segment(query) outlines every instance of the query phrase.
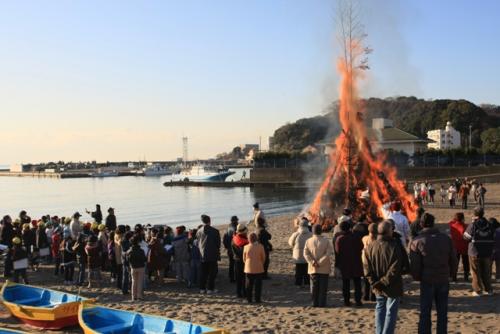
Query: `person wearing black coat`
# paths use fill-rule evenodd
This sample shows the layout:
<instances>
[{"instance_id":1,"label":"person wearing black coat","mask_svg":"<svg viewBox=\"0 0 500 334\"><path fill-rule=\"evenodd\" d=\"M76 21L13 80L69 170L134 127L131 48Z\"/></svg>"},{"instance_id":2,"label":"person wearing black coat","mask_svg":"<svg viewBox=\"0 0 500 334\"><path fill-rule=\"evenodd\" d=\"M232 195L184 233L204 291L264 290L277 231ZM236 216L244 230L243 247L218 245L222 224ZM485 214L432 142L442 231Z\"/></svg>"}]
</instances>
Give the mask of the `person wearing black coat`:
<instances>
[{"instance_id":1,"label":"person wearing black coat","mask_svg":"<svg viewBox=\"0 0 500 334\"><path fill-rule=\"evenodd\" d=\"M141 237L138 235L136 235L131 238L131 248L127 251L126 255L127 261L130 266L131 270L131 293L132 301L137 300L141 300L143 297L143 286L145 274L145 267L147 262L147 258L143 250L140 246Z\"/></svg>"},{"instance_id":2,"label":"person wearing black coat","mask_svg":"<svg viewBox=\"0 0 500 334\"><path fill-rule=\"evenodd\" d=\"M107 230L110 231L115 231L117 227L117 222L116 217L114 213L114 208L109 208L108 211L108 216L106 217L105 224Z\"/></svg>"},{"instance_id":3,"label":"person wearing black coat","mask_svg":"<svg viewBox=\"0 0 500 334\"><path fill-rule=\"evenodd\" d=\"M12 241L14 237L14 231L12 223L12 220L10 216L7 215L2 218L2 228L0 238L0 243L9 247L10 249L12 246ZM12 271L12 259L11 254L9 251L5 259L4 274L5 279L10 276Z\"/></svg>"},{"instance_id":4,"label":"person wearing black coat","mask_svg":"<svg viewBox=\"0 0 500 334\"><path fill-rule=\"evenodd\" d=\"M266 222L264 218L259 217L257 221L257 225L258 227L257 232L258 242L263 245L265 251L266 259L265 257L263 279L270 279L268 274L268 270L270 262L270 253L273 249L270 241L272 237L270 233L266 229Z\"/></svg>"}]
</instances>

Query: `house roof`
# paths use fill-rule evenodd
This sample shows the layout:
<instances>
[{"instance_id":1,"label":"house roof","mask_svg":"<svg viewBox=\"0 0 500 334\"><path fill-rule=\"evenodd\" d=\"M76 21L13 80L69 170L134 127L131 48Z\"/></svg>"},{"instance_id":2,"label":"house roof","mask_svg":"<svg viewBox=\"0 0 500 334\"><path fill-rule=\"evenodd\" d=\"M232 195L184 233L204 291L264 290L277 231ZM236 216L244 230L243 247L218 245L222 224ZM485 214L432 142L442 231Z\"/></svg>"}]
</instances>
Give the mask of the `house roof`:
<instances>
[{"instance_id":1,"label":"house roof","mask_svg":"<svg viewBox=\"0 0 500 334\"><path fill-rule=\"evenodd\" d=\"M412 142L429 143L434 141L427 139L423 139L397 128L393 127L389 127L387 128L379 129L367 128L367 136L370 141L376 141L380 143L397 142Z\"/></svg>"}]
</instances>

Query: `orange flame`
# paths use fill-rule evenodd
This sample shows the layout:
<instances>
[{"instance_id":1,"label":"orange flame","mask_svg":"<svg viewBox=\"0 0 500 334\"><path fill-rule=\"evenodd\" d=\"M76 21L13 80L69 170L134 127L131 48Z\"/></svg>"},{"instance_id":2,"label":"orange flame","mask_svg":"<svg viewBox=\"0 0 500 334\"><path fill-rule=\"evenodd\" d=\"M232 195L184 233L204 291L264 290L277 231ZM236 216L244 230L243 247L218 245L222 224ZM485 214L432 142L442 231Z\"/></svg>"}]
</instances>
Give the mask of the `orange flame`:
<instances>
[{"instance_id":1,"label":"orange flame","mask_svg":"<svg viewBox=\"0 0 500 334\"><path fill-rule=\"evenodd\" d=\"M339 117L342 129L341 133L334 141L335 148L330 154L330 164L326 172L326 176L309 209L313 221L318 222L323 219L333 219L333 211L338 208L349 207L358 215L363 213L373 218L374 215L383 216L381 211L383 204L394 201L400 201L404 211L410 220L414 220L416 216L416 208L413 197L406 191L404 183L398 179L396 169L388 164L384 153L374 153L369 142L363 120L364 109L358 94L358 83L362 76L363 67L352 64L352 58L348 61L342 56L337 62L337 69L341 76L339 91L340 100L339 111ZM350 46L350 55L356 57L362 54L362 44L354 41ZM369 199L363 199L359 196L362 191L369 189Z\"/></svg>"}]
</instances>

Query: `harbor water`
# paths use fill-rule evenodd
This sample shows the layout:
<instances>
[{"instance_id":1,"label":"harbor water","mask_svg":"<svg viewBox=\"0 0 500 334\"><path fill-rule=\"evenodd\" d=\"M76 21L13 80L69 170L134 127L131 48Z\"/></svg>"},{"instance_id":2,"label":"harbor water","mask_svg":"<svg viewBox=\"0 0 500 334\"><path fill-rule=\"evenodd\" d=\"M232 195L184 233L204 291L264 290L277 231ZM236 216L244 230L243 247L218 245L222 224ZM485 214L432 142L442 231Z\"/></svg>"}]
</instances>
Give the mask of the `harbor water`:
<instances>
[{"instance_id":1,"label":"harbor water","mask_svg":"<svg viewBox=\"0 0 500 334\"><path fill-rule=\"evenodd\" d=\"M20 177L0 177L0 215L10 214L14 219L22 209L26 210L33 219L46 214L62 216L70 216L77 210L83 215L82 220L91 220L90 216L85 213L85 209L93 210L98 202L101 206L104 216L108 207L115 208L118 224L164 224L175 226L182 224L188 227L194 227L200 224L200 214L211 215L213 224L226 224L232 215L238 215L241 221L247 221L252 218L252 204L259 201L267 216L300 212L306 203L305 192L299 189L246 188L164 187L163 182L168 181L170 177L143 177L125 176L121 177L67 179ZM237 173L233 178L239 178Z\"/></svg>"}]
</instances>

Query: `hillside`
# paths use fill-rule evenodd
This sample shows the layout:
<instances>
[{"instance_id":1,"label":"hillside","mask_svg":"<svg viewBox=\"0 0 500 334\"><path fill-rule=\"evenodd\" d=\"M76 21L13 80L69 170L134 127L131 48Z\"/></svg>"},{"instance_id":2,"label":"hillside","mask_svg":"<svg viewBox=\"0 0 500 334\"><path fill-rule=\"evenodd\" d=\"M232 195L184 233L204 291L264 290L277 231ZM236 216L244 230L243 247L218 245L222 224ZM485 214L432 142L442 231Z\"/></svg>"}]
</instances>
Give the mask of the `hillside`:
<instances>
[{"instance_id":1,"label":"hillside","mask_svg":"<svg viewBox=\"0 0 500 334\"><path fill-rule=\"evenodd\" d=\"M500 127L500 106L484 105L479 106L465 100L425 100L412 97L396 97L383 99L377 98L370 98L363 101L365 111L364 116L367 126L371 126L371 119L380 117L392 119L395 126L415 135L425 138L428 130L444 127L447 121L451 121L452 125L461 132L464 144L469 132L469 125L472 125L472 145L477 148L482 146L481 134L487 129ZM339 130L337 111L337 104L333 103L324 115L301 119L293 123L289 123L278 128L274 134L274 145L273 150L280 151L296 151L329 137L336 135Z\"/></svg>"}]
</instances>

